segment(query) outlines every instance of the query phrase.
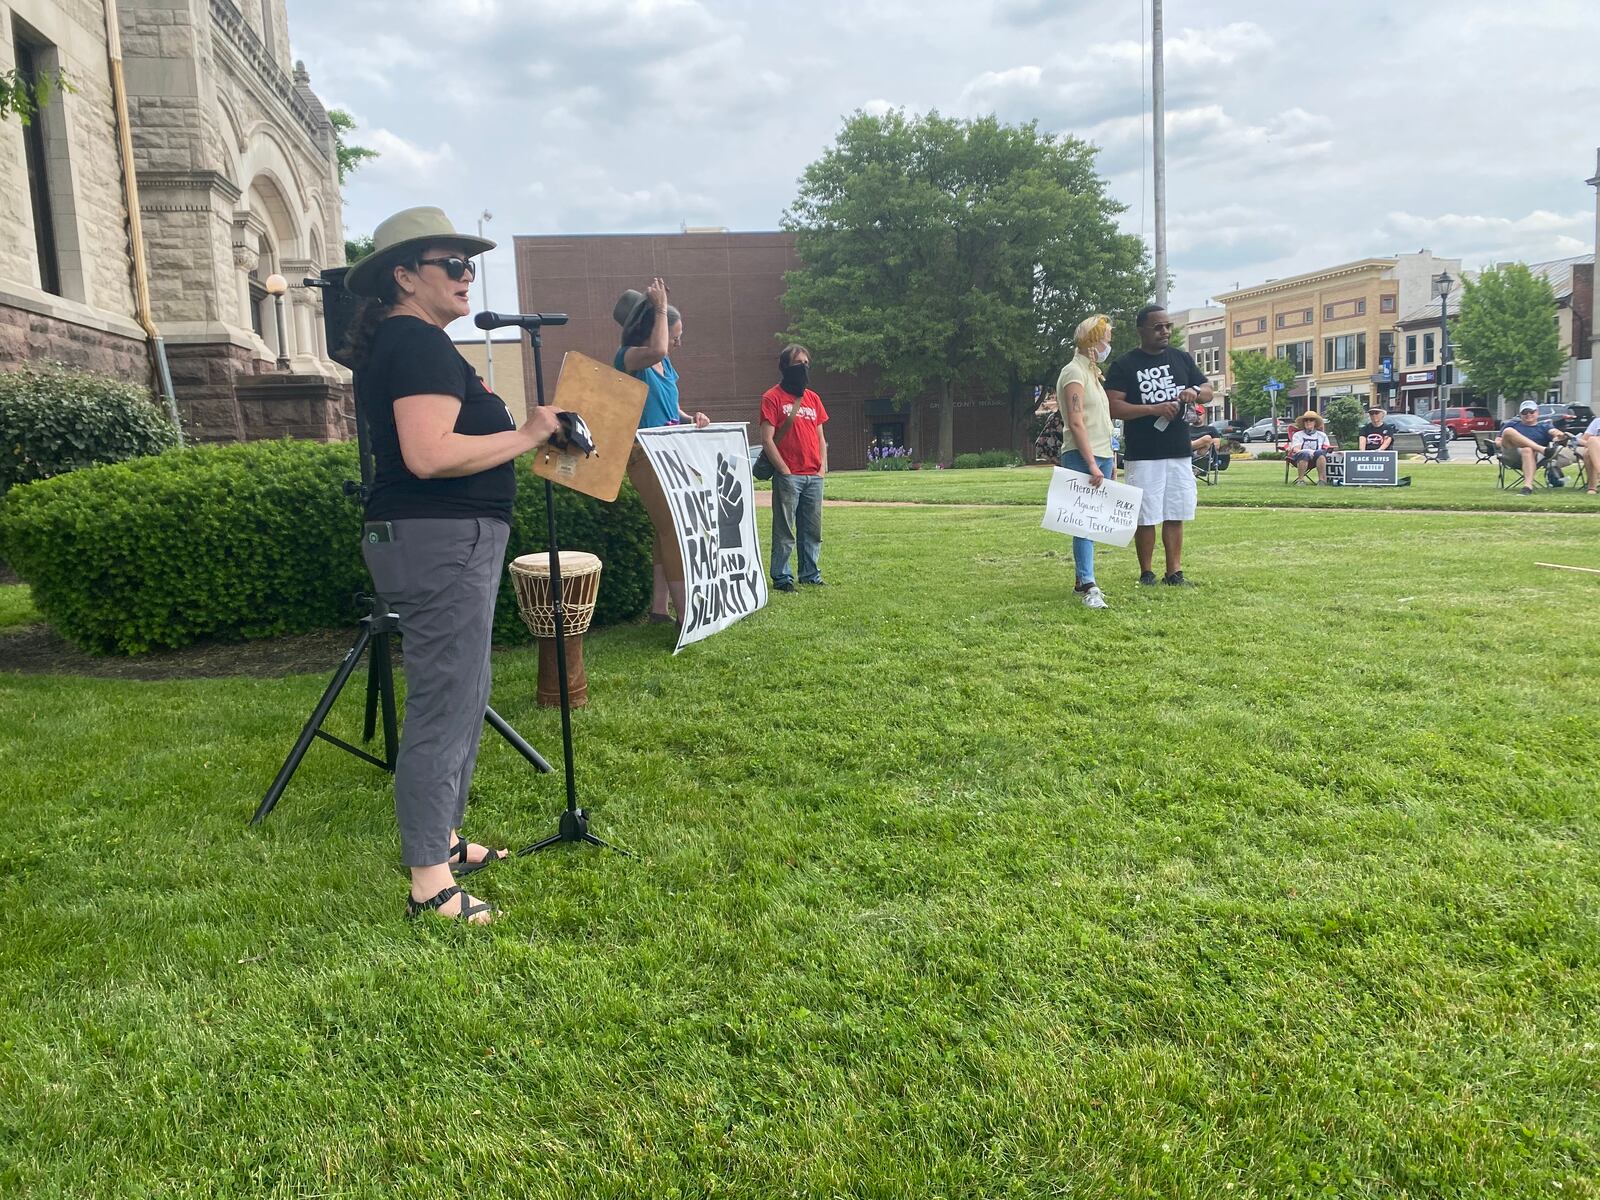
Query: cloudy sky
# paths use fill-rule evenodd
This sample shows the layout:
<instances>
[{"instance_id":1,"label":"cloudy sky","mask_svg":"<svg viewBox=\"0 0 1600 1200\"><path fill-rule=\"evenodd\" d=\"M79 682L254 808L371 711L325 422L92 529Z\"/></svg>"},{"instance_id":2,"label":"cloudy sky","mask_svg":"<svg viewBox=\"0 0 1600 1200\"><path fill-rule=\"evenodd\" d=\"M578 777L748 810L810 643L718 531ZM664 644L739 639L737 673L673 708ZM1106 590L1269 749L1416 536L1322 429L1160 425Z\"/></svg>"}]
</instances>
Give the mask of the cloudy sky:
<instances>
[{"instance_id":1,"label":"cloudy sky","mask_svg":"<svg viewBox=\"0 0 1600 1200\"><path fill-rule=\"evenodd\" d=\"M491 210L487 232L507 246L489 258L490 306L514 308L509 242L513 234L677 231L684 225L774 230L805 166L830 145L845 113L896 108L1027 121L1093 142L1127 230L1152 237L1143 0L436 0L288 0L293 46L326 104L347 109L360 125L354 140L381 151L346 187L346 229L362 233L402 206L439 203L463 229ZM1174 309L1202 304L1227 289L1361 257L1427 248L1474 265L1516 259L1533 261L1589 252L1594 248L1596 147L1600 145L1600 4L1593 0L1166 0L1168 235Z\"/></svg>"}]
</instances>

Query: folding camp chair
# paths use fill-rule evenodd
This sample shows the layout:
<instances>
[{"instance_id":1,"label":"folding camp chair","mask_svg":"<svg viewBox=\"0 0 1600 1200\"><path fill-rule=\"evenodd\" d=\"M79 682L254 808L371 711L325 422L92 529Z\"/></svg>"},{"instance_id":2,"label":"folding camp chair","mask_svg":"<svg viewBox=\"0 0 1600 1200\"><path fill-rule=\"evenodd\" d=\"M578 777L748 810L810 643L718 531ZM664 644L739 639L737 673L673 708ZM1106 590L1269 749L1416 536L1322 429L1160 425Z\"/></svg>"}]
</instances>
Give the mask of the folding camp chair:
<instances>
[{"instance_id":1,"label":"folding camp chair","mask_svg":"<svg viewBox=\"0 0 1600 1200\"><path fill-rule=\"evenodd\" d=\"M1494 459L1498 465L1498 486L1502 490L1559 486L1574 486L1581 490L1587 487L1586 462L1582 455L1575 452L1576 462L1555 468L1552 461L1565 446L1551 445L1539 456L1532 481L1526 481L1520 462L1520 453L1516 464L1509 463L1497 453ZM1560 473L1561 484L1552 484L1549 479L1552 468Z\"/></svg>"}]
</instances>

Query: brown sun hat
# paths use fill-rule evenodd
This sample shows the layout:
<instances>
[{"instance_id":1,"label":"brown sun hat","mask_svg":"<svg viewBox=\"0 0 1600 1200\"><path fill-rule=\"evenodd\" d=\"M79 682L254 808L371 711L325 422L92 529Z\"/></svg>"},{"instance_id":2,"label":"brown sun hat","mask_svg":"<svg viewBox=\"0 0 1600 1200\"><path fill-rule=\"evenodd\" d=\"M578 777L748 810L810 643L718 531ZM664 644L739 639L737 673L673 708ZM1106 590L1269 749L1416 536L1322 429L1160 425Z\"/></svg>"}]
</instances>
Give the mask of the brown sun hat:
<instances>
[{"instance_id":1,"label":"brown sun hat","mask_svg":"<svg viewBox=\"0 0 1600 1200\"><path fill-rule=\"evenodd\" d=\"M1295 424L1303 424L1309 420L1315 422L1320 425L1324 423L1321 414L1313 410L1308 410L1295 418Z\"/></svg>"}]
</instances>

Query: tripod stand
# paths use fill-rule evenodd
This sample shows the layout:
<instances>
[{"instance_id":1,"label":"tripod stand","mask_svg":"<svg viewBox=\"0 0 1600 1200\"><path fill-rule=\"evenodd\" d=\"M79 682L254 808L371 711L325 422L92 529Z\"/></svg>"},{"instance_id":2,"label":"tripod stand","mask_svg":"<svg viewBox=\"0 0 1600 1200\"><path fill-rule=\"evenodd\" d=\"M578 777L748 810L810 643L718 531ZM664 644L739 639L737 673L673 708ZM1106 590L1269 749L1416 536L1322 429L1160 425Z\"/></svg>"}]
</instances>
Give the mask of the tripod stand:
<instances>
[{"instance_id":1,"label":"tripod stand","mask_svg":"<svg viewBox=\"0 0 1600 1200\"><path fill-rule=\"evenodd\" d=\"M398 725L391 638L399 632L398 617L379 595L363 595L358 598L370 608L360 621L360 632L307 721L288 756L249 822L257 825L272 811L314 739L320 738L365 761L393 773L398 739ZM380 706L382 711L384 755L381 759L323 730L321 726L365 653L369 651L363 742L370 742L374 735ZM542 774L553 770L548 761L491 707L485 709L485 721Z\"/></svg>"}]
</instances>

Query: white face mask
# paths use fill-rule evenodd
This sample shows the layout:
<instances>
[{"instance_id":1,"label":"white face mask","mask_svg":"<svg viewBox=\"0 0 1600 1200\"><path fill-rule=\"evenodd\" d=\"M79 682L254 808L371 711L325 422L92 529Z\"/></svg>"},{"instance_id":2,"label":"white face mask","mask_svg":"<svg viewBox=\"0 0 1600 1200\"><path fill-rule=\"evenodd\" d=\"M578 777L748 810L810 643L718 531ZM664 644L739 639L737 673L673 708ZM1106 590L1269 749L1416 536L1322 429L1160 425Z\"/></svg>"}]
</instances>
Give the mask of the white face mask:
<instances>
[{"instance_id":1,"label":"white face mask","mask_svg":"<svg viewBox=\"0 0 1600 1200\"><path fill-rule=\"evenodd\" d=\"M1104 362L1109 356L1111 347L1109 343L1103 343L1095 349L1095 357L1097 362Z\"/></svg>"}]
</instances>

